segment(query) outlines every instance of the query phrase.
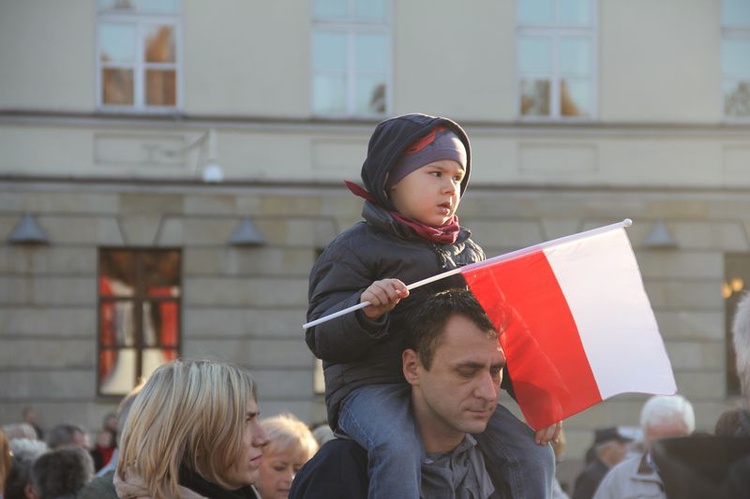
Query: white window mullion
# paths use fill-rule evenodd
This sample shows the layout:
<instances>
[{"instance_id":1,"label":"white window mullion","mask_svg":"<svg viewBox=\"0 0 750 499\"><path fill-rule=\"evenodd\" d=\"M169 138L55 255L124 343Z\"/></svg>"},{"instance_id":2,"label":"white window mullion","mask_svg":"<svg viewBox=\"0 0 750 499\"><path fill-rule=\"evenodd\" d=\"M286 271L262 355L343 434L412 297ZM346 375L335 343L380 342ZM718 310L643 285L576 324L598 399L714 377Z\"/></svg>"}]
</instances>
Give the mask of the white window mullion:
<instances>
[{"instance_id":1,"label":"white window mullion","mask_svg":"<svg viewBox=\"0 0 750 499\"><path fill-rule=\"evenodd\" d=\"M561 104L560 87L562 78L560 72L560 35L555 33L552 37L551 51L552 49L551 60L550 91L550 117L554 119L559 119L561 116L560 108ZM557 2L555 4L557 7Z\"/></svg>"},{"instance_id":2,"label":"white window mullion","mask_svg":"<svg viewBox=\"0 0 750 499\"><path fill-rule=\"evenodd\" d=\"M349 30L347 34L347 48L346 77L347 87L346 110L347 114L352 115L356 113L356 42L356 34L355 30ZM350 2L348 6L353 10L352 2ZM353 15L352 11L349 15Z\"/></svg>"},{"instance_id":3,"label":"white window mullion","mask_svg":"<svg viewBox=\"0 0 750 499\"><path fill-rule=\"evenodd\" d=\"M145 73L145 62L143 57L144 51L143 33L144 27L142 23L138 22L136 24L136 53L134 73L134 107L139 110L145 108L145 91L144 87Z\"/></svg>"}]
</instances>

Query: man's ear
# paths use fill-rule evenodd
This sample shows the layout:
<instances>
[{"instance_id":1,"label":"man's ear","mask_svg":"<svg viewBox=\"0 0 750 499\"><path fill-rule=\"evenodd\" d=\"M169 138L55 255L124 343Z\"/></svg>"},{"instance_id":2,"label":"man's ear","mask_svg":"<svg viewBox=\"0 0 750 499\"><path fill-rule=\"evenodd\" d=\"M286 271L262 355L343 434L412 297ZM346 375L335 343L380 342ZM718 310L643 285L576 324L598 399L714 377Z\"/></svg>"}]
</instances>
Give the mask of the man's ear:
<instances>
[{"instance_id":1,"label":"man's ear","mask_svg":"<svg viewBox=\"0 0 750 499\"><path fill-rule=\"evenodd\" d=\"M402 368L405 379L411 385L419 385L419 368L420 364L418 354L412 349L405 349L402 353Z\"/></svg>"}]
</instances>

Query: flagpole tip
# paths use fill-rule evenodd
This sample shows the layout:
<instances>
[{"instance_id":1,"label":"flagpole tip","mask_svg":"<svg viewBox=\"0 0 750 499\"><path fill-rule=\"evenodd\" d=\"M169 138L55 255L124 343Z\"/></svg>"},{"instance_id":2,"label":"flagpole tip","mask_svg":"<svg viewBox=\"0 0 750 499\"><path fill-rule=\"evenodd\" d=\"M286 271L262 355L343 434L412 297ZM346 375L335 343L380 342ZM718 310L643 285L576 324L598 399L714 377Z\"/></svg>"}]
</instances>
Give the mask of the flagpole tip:
<instances>
[{"instance_id":1,"label":"flagpole tip","mask_svg":"<svg viewBox=\"0 0 750 499\"><path fill-rule=\"evenodd\" d=\"M633 223L631 219L627 218L623 220L623 223L624 227L630 227L632 224Z\"/></svg>"}]
</instances>

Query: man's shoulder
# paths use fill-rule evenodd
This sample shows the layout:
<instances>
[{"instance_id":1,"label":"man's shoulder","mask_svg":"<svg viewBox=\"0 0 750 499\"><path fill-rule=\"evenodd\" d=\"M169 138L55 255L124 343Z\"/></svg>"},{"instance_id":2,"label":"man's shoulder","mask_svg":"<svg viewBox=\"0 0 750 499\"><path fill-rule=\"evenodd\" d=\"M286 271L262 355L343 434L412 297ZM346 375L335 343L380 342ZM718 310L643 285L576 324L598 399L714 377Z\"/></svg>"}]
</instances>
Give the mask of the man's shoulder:
<instances>
[{"instance_id":1,"label":"man's shoulder","mask_svg":"<svg viewBox=\"0 0 750 499\"><path fill-rule=\"evenodd\" d=\"M115 499L118 497L113 483L114 470L104 475L96 477L85 485L77 494L76 499L105 499L110 498Z\"/></svg>"},{"instance_id":2,"label":"man's shoulder","mask_svg":"<svg viewBox=\"0 0 750 499\"><path fill-rule=\"evenodd\" d=\"M300 470L296 475L289 495L290 499L300 498L309 499L321 498L340 499L351 499L366 498L368 489L367 452L353 440L337 438L329 441L320 448L313 457Z\"/></svg>"}]
</instances>

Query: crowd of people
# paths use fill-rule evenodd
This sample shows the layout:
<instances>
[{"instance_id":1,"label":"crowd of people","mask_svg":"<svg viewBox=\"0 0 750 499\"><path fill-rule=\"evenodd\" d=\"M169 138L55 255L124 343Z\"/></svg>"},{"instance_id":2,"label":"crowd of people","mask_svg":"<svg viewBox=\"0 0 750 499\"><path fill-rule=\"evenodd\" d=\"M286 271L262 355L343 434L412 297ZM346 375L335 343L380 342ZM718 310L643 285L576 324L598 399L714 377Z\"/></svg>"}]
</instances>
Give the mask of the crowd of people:
<instances>
[{"instance_id":1,"label":"crowd of people","mask_svg":"<svg viewBox=\"0 0 750 499\"><path fill-rule=\"evenodd\" d=\"M501 345L502 327L495 325L458 275L410 291L406 284L485 259L485 254L455 214L471 174L471 146L465 130L451 119L411 113L384 121L375 128L361 172L362 185L347 183L351 191L364 199L363 220L340 234L328 246L311 270L305 342L324 365L328 421L312 427L289 412L262 419L255 381L248 370L222 361L180 358L158 367L141 386L136 387L93 433L76 424L61 424L44 431L33 408L24 409L21 423L5 425L0 432L0 499L196 499L435 498L608 499L638 497L677 499L750 497L750 294L740 301L732 329L745 405L722 415L713 434L696 435L693 405L682 395L653 396L642 405L638 433L615 427L597 430L581 473L567 490L555 478L555 463L565 451L561 421L534 431L499 402L501 387L514 396L506 355ZM716 449L723 462L706 455L705 449ZM336 313L354 306L353 313Z\"/></svg>"}]
</instances>

